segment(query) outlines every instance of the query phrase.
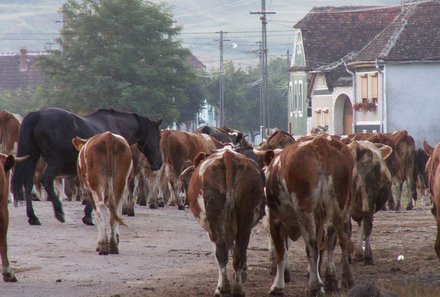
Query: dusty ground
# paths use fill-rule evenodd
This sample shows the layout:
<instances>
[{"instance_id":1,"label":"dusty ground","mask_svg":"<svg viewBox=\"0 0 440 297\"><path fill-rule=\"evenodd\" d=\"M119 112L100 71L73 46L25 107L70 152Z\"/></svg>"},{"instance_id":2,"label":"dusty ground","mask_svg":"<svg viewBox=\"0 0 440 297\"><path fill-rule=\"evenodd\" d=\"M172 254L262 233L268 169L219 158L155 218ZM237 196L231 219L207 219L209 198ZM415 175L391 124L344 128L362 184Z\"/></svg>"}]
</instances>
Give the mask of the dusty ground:
<instances>
[{"instance_id":1,"label":"dusty ground","mask_svg":"<svg viewBox=\"0 0 440 297\"><path fill-rule=\"evenodd\" d=\"M136 217L123 217L129 227L121 227L120 255L99 256L95 251L97 232L94 226L86 226L81 223L82 207L78 202L64 202L67 223L61 224L54 219L50 202L35 202L35 210L43 225L38 227L28 225L24 207L15 208L10 204L9 256L19 281L15 283L0 283L0 296L58 297L83 296L147 296L151 297L188 296L212 296L217 282L217 270L211 246L206 234L196 222L189 210L179 211L173 207L154 210L138 207ZM393 212L387 211L376 214L372 241L376 266L365 266L360 263L353 264L352 269L357 283L373 282L382 285L393 283L405 285L413 283L440 288L440 275L439 262L434 253L433 246L436 228L428 207L418 207L412 211ZM248 254L248 281L244 284L248 296L266 296L273 279L269 274L266 235L259 224L253 231ZM286 296L304 296L307 281L304 245L301 240L291 246L290 255L293 281L287 285ZM400 252L406 258L402 261L396 261Z\"/></svg>"}]
</instances>

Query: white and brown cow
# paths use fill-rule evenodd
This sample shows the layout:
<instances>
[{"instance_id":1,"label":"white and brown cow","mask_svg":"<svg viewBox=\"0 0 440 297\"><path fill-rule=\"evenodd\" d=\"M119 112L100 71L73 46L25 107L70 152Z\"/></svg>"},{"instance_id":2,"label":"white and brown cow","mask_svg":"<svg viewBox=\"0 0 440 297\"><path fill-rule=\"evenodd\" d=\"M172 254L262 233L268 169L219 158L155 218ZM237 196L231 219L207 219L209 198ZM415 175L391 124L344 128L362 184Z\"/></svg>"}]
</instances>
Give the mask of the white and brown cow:
<instances>
[{"instance_id":1,"label":"white and brown cow","mask_svg":"<svg viewBox=\"0 0 440 297\"><path fill-rule=\"evenodd\" d=\"M194 171L188 189L188 199L189 205L195 217L199 223L208 233L210 239L215 247L215 256L218 262L219 274L218 282L215 292L215 296L229 296L232 290L233 296L245 296L242 284L246 267L246 254L252 228L260 219L264 194L263 185L258 168L255 162L229 149L225 149L214 153L199 163L199 160L206 154L202 153L196 158ZM226 268L227 267L229 250L232 252L234 274L232 288L228 280Z\"/></svg>"},{"instance_id":2,"label":"white and brown cow","mask_svg":"<svg viewBox=\"0 0 440 297\"><path fill-rule=\"evenodd\" d=\"M159 195L159 200L164 200L164 192L169 191L171 203L176 203L179 209L184 209L184 203L185 203L177 193L177 186L179 182L179 177L182 171L192 163L198 153L203 152L208 154L225 146L207 134L199 133L187 132L172 130L163 130L161 134L160 146L162 154L163 165L159 173L158 183Z\"/></svg>"},{"instance_id":3,"label":"white and brown cow","mask_svg":"<svg viewBox=\"0 0 440 297\"><path fill-rule=\"evenodd\" d=\"M123 200L128 196L128 182L132 172L132 155L129 144L122 136L114 134L110 132L105 132L95 135L87 140L76 137L71 141L79 151L77 167L78 173L81 183L87 190L93 207L98 228L98 244L97 249L100 255L115 254L119 253L118 247L119 241L119 223L125 225L120 217L122 210ZM110 212L109 220L111 228L110 242L108 241L107 232L107 207Z\"/></svg>"},{"instance_id":4,"label":"white and brown cow","mask_svg":"<svg viewBox=\"0 0 440 297\"><path fill-rule=\"evenodd\" d=\"M358 223L358 241L355 247L355 260L364 262L364 264L370 265L374 264L370 238L373 226L373 217L374 213L382 209L388 200L391 194L392 178L385 161L392 154L392 148L389 146L368 141L353 141L348 145L355 161L353 173L353 186L354 196L350 208L350 212L352 219ZM361 246L365 240L365 247Z\"/></svg>"},{"instance_id":5,"label":"white and brown cow","mask_svg":"<svg viewBox=\"0 0 440 297\"><path fill-rule=\"evenodd\" d=\"M327 266L325 274L325 289L329 291L336 290L338 286L336 268L333 257L337 235L342 251L341 259L342 267L342 286L347 287L352 286L354 282L349 264L350 243L348 234L349 216L349 206L352 195L352 182L353 158L347 146L338 140L321 136L309 141L288 145L278 156L269 150L266 154L266 164L269 164L266 170L266 187L267 203L269 207L269 216L270 232L277 254L277 273L269 294L278 295L284 294L285 282L284 278L286 253L285 244L287 237L295 241L301 236L305 240L309 267L308 295L313 296L318 295L323 284L319 272L322 248L324 244L327 255Z\"/></svg>"},{"instance_id":6,"label":"white and brown cow","mask_svg":"<svg viewBox=\"0 0 440 297\"><path fill-rule=\"evenodd\" d=\"M7 111L0 111L0 153L9 154L15 154L16 152L18 140L21 119L20 117Z\"/></svg>"},{"instance_id":7,"label":"white and brown cow","mask_svg":"<svg viewBox=\"0 0 440 297\"><path fill-rule=\"evenodd\" d=\"M12 270L8 259L7 250L7 236L9 221L8 203L9 189L9 176L8 172L13 166L15 162L22 161L28 157L23 157L15 159L12 155L8 155L0 153L0 166L1 164L0 173L0 254L2 262L2 268L3 280L6 282L16 282L17 280Z\"/></svg>"}]
</instances>

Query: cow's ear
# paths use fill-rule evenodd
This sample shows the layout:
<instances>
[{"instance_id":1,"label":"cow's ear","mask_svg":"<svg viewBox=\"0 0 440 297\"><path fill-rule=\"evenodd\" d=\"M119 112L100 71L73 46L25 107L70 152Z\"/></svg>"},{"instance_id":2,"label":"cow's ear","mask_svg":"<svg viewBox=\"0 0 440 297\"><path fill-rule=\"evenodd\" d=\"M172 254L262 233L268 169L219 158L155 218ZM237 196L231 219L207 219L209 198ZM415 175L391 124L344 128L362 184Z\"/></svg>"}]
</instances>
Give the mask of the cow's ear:
<instances>
[{"instance_id":1,"label":"cow's ear","mask_svg":"<svg viewBox=\"0 0 440 297\"><path fill-rule=\"evenodd\" d=\"M353 138L349 144L347 146L349 149L352 155L354 160L358 159L356 158L357 154L358 146L359 146L357 141Z\"/></svg>"},{"instance_id":2,"label":"cow's ear","mask_svg":"<svg viewBox=\"0 0 440 297\"><path fill-rule=\"evenodd\" d=\"M77 150L80 151L81 149L87 141L87 139L83 139L76 136L76 137L72 139L72 143Z\"/></svg>"},{"instance_id":3,"label":"cow's ear","mask_svg":"<svg viewBox=\"0 0 440 297\"><path fill-rule=\"evenodd\" d=\"M243 138L243 134L242 133L238 133L236 138L236 142L239 143Z\"/></svg>"},{"instance_id":4,"label":"cow's ear","mask_svg":"<svg viewBox=\"0 0 440 297\"><path fill-rule=\"evenodd\" d=\"M200 152L195 158L193 164L194 162L194 166L197 167L201 162L202 161L209 155L203 152Z\"/></svg>"},{"instance_id":5,"label":"cow's ear","mask_svg":"<svg viewBox=\"0 0 440 297\"><path fill-rule=\"evenodd\" d=\"M156 122L156 125L158 128L161 124L163 120L164 119L161 119Z\"/></svg>"},{"instance_id":6,"label":"cow's ear","mask_svg":"<svg viewBox=\"0 0 440 297\"><path fill-rule=\"evenodd\" d=\"M4 168L5 172L9 171L14 165L15 164L15 160L14 156L10 155L8 155L5 160L4 163Z\"/></svg>"},{"instance_id":7,"label":"cow's ear","mask_svg":"<svg viewBox=\"0 0 440 297\"><path fill-rule=\"evenodd\" d=\"M271 163L271 162L275 155L275 154L273 150L269 150L265 152L263 160L266 167L267 166Z\"/></svg>"},{"instance_id":8,"label":"cow's ear","mask_svg":"<svg viewBox=\"0 0 440 297\"><path fill-rule=\"evenodd\" d=\"M393 150L390 146L382 144L376 144L376 145L379 149L381 153L382 158L385 160L392 154Z\"/></svg>"},{"instance_id":9,"label":"cow's ear","mask_svg":"<svg viewBox=\"0 0 440 297\"><path fill-rule=\"evenodd\" d=\"M426 142L426 140L424 140L423 143L423 148L426 153L430 156L431 156L434 149L433 147Z\"/></svg>"}]
</instances>

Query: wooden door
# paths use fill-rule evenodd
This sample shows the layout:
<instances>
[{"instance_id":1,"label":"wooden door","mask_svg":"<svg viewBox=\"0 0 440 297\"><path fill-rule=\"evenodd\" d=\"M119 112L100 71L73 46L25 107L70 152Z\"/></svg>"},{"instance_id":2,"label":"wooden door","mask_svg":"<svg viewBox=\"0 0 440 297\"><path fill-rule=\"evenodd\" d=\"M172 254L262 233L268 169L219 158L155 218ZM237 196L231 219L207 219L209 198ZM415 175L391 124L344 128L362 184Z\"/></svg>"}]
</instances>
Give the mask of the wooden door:
<instances>
[{"instance_id":1,"label":"wooden door","mask_svg":"<svg viewBox=\"0 0 440 297\"><path fill-rule=\"evenodd\" d=\"M346 96L344 104L343 119L343 134L345 135L352 134L353 132L352 126L353 122L353 110L351 102L349 98L347 97Z\"/></svg>"}]
</instances>

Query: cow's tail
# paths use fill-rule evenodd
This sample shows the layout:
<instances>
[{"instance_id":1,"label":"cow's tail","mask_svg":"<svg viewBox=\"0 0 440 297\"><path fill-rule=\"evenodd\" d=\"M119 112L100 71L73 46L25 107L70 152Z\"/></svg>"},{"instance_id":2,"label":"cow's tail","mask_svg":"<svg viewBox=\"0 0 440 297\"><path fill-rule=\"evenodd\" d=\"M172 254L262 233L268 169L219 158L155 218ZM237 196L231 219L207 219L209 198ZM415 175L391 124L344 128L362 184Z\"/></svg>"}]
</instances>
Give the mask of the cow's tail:
<instances>
[{"instance_id":1,"label":"cow's tail","mask_svg":"<svg viewBox=\"0 0 440 297\"><path fill-rule=\"evenodd\" d=\"M40 117L38 112L31 112L23 119L20 128L17 152L17 157L30 156L24 161L16 164L12 180L12 187L14 195L14 203L18 200L24 200L23 193L23 187L28 183L32 183L36 165L41 155L41 154L33 138L33 130Z\"/></svg>"},{"instance_id":2,"label":"cow's tail","mask_svg":"<svg viewBox=\"0 0 440 297\"><path fill-rule=\"evenodd\" d=\"M225 203L226 219L225 217L226 230L230 230L233 232L226 232L232 238L227 238L228 244L232 244L236 235L238 231L238 226L237 217L234 211L236 202L235 195L233 190L234 174L233 160L234 156L232 152L226 150L223 157L224 161L225 169L225 187L226 193L225 197L226 197Z\"/></svg>"},{"instance_id":3,"label":"cow's tail","mask_svg":"<svg viewBox=\"0 0 440 297\"><path fill-rule=\"evenodd\" d=\"M114 153L115 155L114 148L113 136L109 131L108 134L106 138L105 137L106 142L107 162L108 166L107 167L107 175L109 178L107 185L107 189L108 205L110 212L112 222L115 221L124 226L127 226L123 220L119 217L118 212L118 207L116 203L114 192L114 178L116 170L114 160ZM126 197L119 197L125 201ZM123 193L124 196L127 193Z\"/></svg>"}]
</instances>

